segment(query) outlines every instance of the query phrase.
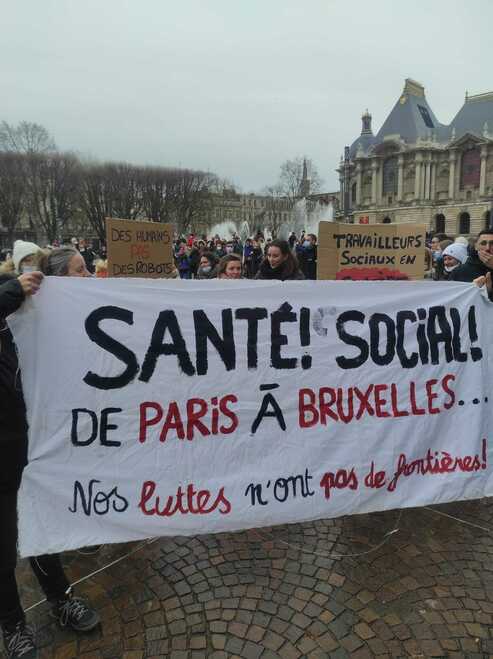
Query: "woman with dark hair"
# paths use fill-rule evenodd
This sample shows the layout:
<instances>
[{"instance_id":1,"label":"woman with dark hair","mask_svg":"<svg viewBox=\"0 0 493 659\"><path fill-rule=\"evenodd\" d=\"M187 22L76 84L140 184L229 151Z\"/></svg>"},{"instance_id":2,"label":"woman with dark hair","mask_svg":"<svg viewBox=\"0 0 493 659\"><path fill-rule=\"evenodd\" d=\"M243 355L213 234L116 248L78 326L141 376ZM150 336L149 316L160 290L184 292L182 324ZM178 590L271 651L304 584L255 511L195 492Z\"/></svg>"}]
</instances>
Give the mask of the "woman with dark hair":
<instances>
[{"instance_id":1,"label":"woman with dark hair","mask_svg":"<svg viewBox=\"0 0 493 659\"><path fill-rule=\"evenodd\" d=\"M266 253L255 279L266 279L286 281L287 280L301 280L305 279L304 274L300 271L297 259L291 250L288 242L284 240L275 240L270 242L267 248Z\"/></svg>"},{"instance_id":2,"label":"woman with dark hair","mask_svg":"<svg viewBox=\"0 0 493 659\"><path fill-rule=\"evenodd\" d=\"M236 254L228 254L220 259L216 272L218 279L240 279L242 276L242 269L241 258Z\"/></svg>"},{"instance_id":3,"label":"woman with dark hair","mask_svg":"<svg viewBox=\"0 0 493 659\"><path fill-rule=\"evenodd\" d=\"M215 256L212 252L204 252L201 256L198 269L196 279L211 279L216 277L216 272L217 260Z\"/></svg>"}]
</instances>

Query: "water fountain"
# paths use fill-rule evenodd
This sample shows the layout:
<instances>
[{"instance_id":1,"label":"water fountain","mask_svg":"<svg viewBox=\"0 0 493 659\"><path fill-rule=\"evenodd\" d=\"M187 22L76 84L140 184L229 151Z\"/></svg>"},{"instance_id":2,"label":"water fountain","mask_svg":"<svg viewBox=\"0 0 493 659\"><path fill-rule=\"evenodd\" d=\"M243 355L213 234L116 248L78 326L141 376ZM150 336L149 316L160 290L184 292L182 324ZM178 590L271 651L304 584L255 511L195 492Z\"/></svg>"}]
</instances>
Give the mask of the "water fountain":
<instances>
[{"instance_id":1,"label":"water fountain","mask_svg":"<svg viewBox=\"0 0 493 659\"><path fill-rule=\"evenodd\" d=\"M227 240L233 237L233 235L237 233L236 226L233 221L225 221L216 224L209 230L209 235L213 237L217 235L222 239L226 239Z\"/></svg>"},{"instance_id":2,"label":"water fountain","mask_svg":"<svg viewBox=\"0 0 493 659\"><path fill-rule=\"evenodd\" d=\"M250 229L249 225L247 221L243 221L242 225L241 225L239 233L240 239L243 243L250 237L251 237L250 233Z\"/></svg>"},{"instance_id":3,"label":"water fountain","mask_svg":"<svg viewBox=\"0 0 493 659\"><path fill-rule=\"evenodd\" d=\"M307 233L312 233L318 236L319 221L333 221L334 217L334 207L331 201L328 205L317 203L313 211L307 214L307 219L305 228Z\"/></svg>"}]
</instances>

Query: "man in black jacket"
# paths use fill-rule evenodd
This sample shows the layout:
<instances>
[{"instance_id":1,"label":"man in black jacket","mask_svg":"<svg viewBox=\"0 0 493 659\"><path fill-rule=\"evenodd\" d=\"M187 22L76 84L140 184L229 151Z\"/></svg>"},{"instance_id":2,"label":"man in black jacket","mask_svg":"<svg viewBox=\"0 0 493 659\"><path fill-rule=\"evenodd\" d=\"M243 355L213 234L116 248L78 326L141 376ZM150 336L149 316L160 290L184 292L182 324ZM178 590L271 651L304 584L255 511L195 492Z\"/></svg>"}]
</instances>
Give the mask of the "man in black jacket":
<instances>
[{"instance_id":1,"label":"man in black jacket","mask_svg":"<svg viewBox=\"0 0 493 659\"><path fill-rule=\"evenodd\" d=\"M27 424L25 407L20 380L16 351L12 336L4 319L19 308L25 299L38 291L43 275L39 272L25 273L16 279L5 275L0 276L0 623L8 659L34 659L38 656L34 640L34 633L26 623L19 596L15 575L17 556L17 495L24 467L27 462ZM63 625L67 625L78 631L88 631L99 624L99 615L82 600L74 597L57 554L31 558L31 565L52 608L53 613Z\"/></svg>"},{"instance_id":2,"label":"man in black jacket","mask_svg":"<svg viewBox=\"0 0 493 659\"><path fill-rule=\"evenodd\" d=\"M479 277L485 276L489 272L493 271L493 228L480 231L475 244L475 249L471 251L469 256L465 263L454 270L451 274L451 280L457 281L470 282Z\"/></svg>"}]
</instances>

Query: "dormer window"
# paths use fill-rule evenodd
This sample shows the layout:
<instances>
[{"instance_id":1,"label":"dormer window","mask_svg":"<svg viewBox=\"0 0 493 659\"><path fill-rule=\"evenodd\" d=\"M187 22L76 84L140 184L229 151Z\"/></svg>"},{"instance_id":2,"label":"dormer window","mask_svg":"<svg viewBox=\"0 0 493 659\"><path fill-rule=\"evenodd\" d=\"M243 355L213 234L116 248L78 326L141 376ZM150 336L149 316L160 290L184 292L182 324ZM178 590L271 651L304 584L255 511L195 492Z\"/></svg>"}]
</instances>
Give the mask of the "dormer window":
<instances>
[{"instance_id":1,"label":"dormer window","mask_svg":"<svg viewBox=\"0 0 493 659\"><path fill-rule=\"evenodd\" d=\"M418 104L418 108L423 120L425 124L428 128L434 128L434 125L427 108L424 106Z\"/></svg>"}]
</instances>

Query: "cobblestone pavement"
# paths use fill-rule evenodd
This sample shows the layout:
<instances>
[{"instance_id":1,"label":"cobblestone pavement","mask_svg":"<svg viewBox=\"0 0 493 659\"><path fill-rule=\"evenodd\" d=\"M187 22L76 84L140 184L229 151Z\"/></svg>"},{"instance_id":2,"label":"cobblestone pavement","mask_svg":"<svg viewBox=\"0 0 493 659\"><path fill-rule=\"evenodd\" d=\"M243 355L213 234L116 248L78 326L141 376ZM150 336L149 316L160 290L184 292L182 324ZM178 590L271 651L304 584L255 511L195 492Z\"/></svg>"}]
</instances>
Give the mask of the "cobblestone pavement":
<instances>
[{"instance_id":1,"label":"cobblestone pavement","mask_svg":"<svg viewBox=\"0 0 493 659\"><path fill-rule=\"evenodd\" d=\"M160 539L81 584L79 591L95 603L103 619L102 629L83 637L55 628L44 603L28 615L37 624L43 659L150 658L243 657L250 659L321 657L362 659L366 657L493 657L493 540L492 499L423 509L396 511L216 536ZM109 563L139 544L105 546L96 556L86 557L72 551L63 557L70 577L75 580ZM37 602L41 596L25 563L18 568L26 606ZM484 530L459 523L436 512L444 512L484 527ZM398 532L386 536L397 525Z\"/></svg>"}]
</instances>

